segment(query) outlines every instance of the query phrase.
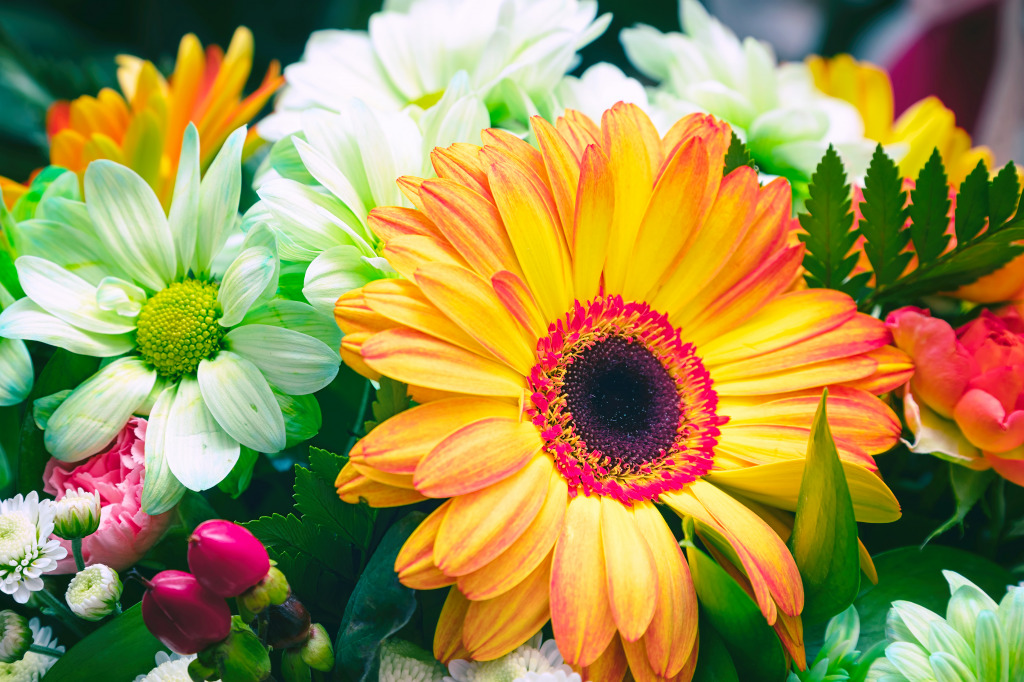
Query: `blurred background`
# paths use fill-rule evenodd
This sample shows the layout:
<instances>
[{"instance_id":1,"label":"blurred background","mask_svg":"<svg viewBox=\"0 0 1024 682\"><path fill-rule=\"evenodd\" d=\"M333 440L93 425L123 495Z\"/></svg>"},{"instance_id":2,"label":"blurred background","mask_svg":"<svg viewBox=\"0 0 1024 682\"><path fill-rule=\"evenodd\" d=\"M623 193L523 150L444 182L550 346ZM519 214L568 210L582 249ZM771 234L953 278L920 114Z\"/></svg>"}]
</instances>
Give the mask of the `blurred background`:
<instances>
[{"instance_id":1,"label":"blurred background","mask_svg":"<svg viewBox=\"0 0 1024 682\"><path fill-rule=\"evenodd\" d=\"M236 25L245 24L254 32L256 55L252 78L253 88L273 58L286 65L299 59L309 32L324 28L366 28L368 17L381 6L380 0L309 0L287 3L263 0L0 0L0 173L23 181L33 169L46 164L45 110L53 100L95 93L103 86L115 84L114 55L128 53L149 59L169 73L182 34L195 32L204 44L215 43L226 46ZM890 68L894 82L896 114L925 95L936 94L956 112L957 123L994 150L999 163L1024 160L1024 0L703 0L712 12L741 36L752 35L772 43L781 59L798 60L812 53L828 55L847 52ZM679 30L678 12L675 0L599 0L601 10L615 14L609 31L583 50L580 69L599 61L611 61L631 72L617 37L621 28L644 22L663 30Z\"/></svg>"}]
</instances>

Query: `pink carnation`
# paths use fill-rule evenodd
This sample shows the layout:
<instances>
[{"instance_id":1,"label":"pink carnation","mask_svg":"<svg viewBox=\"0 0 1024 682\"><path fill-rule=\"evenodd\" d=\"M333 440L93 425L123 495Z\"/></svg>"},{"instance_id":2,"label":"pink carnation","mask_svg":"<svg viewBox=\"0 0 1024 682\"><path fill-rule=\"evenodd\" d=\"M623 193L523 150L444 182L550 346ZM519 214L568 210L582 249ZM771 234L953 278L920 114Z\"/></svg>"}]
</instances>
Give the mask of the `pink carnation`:
<instances>
[{"instance_id":1,"label":"pink carnation","mask_svg":"<svg viewBox=\"0 0 1024 682\"><path fill-rule=\"evenodd\" d=\"M103 563L119 571L124 570L136 563L163 534L171 521L171 511L153 517L141 511L141 497L145 473L144 450L147 422L140 418L132 418L120 432L109 449L82 462L70 463L50 459L44 473L44 490L60 499L65 495L67 490L81 488L89 492L98 492L101 502L101 522L97 532L83 540L83 556L87 565ZM68 551L68 557L60 562L55 573L74 573L76 569L69 541L60 540Z\"/></svg>"}]
</instances>

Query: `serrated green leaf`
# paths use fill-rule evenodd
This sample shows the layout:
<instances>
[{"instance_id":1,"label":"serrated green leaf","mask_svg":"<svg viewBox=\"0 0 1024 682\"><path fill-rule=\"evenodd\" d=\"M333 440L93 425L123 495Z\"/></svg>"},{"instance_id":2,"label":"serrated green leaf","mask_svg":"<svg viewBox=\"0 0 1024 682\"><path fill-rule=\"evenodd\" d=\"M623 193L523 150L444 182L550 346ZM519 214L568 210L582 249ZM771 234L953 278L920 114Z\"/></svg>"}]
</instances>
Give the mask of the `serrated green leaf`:
<instances>
[{"instance_id":1,"label":"serrated green leaf","mask_svg":"<svg viewBox=\"0 0 1024 682\"><path fill-rule=\"evenodd\" d=\"M739 678L747 682L777 682L786 676L787 665L781 642L753 600L729 574L702 551L691 545L686 548L686 555L695 587L703 612L713 627L721 636L731 656Z\"/></svg>"},{"instance_id":2,"label":"serrated green leaf","mask_svg":"<svg viewBox=\"0 0 1024 682\"><path fill-rule=\"evenodd\" d=\"M93 682L100 676L107 680L133 680L138 675L147 673L153 668L156 653L164 650L163 645L149 632L142 619L141 604L136 604L89 635L73 646L69 646L65 654L61 656L45 675L46 682Z\"/></svg>"},{"instance_id":3,"label":"serrated green leaf","mask_svg":"<svg viewBox=\"0 0 1024 682\"><path fill-rule=\"evenodd\" d=\"M304 514L303 521L311 521L319 524L329 531L343 537L364 550L368 547L372 533L373 510L364 503L350 504L343 501L338 497L334 482L346 459L317 448L310 448L310 469L296 465L294 495L296 509Z\"/></svg>"},{"instance_id":4,"label":"serrated green leaf","mask_svg":"<svg viewBox=\"0 0 1024 682\"><path fill-rule=\"evenodd\" d=\"M860 223L860 232L865 237L864 251L873 269L877 286L887 285L897 280L912 258L912 253L906 250L911 235L905 226L907 215L907 194L904 190L897 166L886 154L880 144L876 148L865 178L864 200L860 207L863 218Z\"/></svg>"},{"instance_id":5,"label":"serrated green leaf","mask_svg":"<svg viewBox=\"0 0 1024 682\"><path fill-rule=\"evenodd\" d=\"M949 212L951 204L947 176L937 147L918 175L915 188L911 192L911 205L908 210L911 219L910 234L921 266L934 260L945 251L951 237L947 233L949 222Z\"/></svg>"},{"instance_id":6,"label":"serrated green leaf","mask_svg":"<svg viewBox=\"0 0 1024 682\"><path fill-rule=\"evenodd\" d=\"M723 168L723 176L727 175L739 167L745 166L756 168L755 163L743 141L742 141L733 130L730 144L725 156L725 164Z\"/></svg>"},{"instance_id":7,"label":"serrated green leaf","mask_svg":"<svg viewBox=\"0 0 1024 682\"><path fill-rule=\"evenodd\" d=\"M404 543L425 517L422 512L412 512L404 517L388 530L369 562L350 598L335 642L336 662L336 673L340 673L343 679L359 682L376 678L374 668L378 660L378 652L381 642L400 630L409 621L416 609L415 591L400 583L394 568L395 560Z\"/></svg>"},{"instance_id":8,"label":"serrated green leaf","mask_svg":"<svg viewBox=\"0 0 1024 682\"><path fill-rule=\"evenodd\" d=\"M408 395L408 386L403 383L393 380L385 376L381 378L371 409L374 420L364 422L364 432L368 433L378 425L393 416L409 408L411 399Z\"/></svg>"},{"instance_id":9,"label":"serrated green leaf","mask_svg":"<svg viewBox=\"0 0 1024 682\"><path fill-rule=\"evenodd\" d=\"M934 538L957 525L962 524L968 513L981 498L991 483L997 477L993 471L976 471L951 463L949 467L951 484L956 502L956 510L953 516L932 532L921 545L926 545Z\"/></svg>"},{"instance_id":10,"label":"serrated green leaf","mask_svg":"<svg viewBox=\"0 0 1024 682\"><path fill-rule=\"evenodd\" d=\"M809 287L838 289L852 295L859 293L865 278L849 280L859 255L850 253L859 233L852 229L853 219L851 189L840 157L830 145L813 175L805 205L806 213L800 214L799 220L804 232L799 238L807 245L803 263L806 272L805 279Z\"/></svg>"},{"instance_id":11,"label":"serrated green leaf","mask_svg":"<svg viewBox=\"0 0 1024 682\"><path fill-rule=\"evenodd\" d=\"M253 533L263 544L277 552L291 555L306 554L342 575L352 576L351 547L317 524L301 519L294 514L282 515L277 513L241 524Z\"/></svg>"},{"instance_id":12,"label":"serrated green leaf","mask_svg":"<svg viewBox=\"0 0 1024 682\"><path fill-rule=\"evenodd\" d=\"M985 226L989 211L989 173L983 159L960 185L955 212L955 232L959 244L969 242L977 236Z\"/></svg>"},{"instance_id":13,"label":"serrated green leaf","mask_svg":"<svg viewBox=\"0 0 1024 682\"><path fill-rule=\"evenodd\" d=\"M860 581L858 534L852 501L843 468L827 420L827 389L823 394L814 418L796 510L793 531L788 543L803 580L806 605L801 616L806 624L823 622L848 608L858 594Z\"/></svg>"},{"instance_id":14,"label":"serrated green leaf","mask_svg":"<svg viewBox=\"0 0 1024 682\"><path fill-rule=\"evenodd\" d=\"M1003 167L992 181L989 190L989 224L992 231L1000 229L1013 213L1018 201L1018 197L1020 193L1020 187L1016 165L1012 161Z\"/></svg>"}]
</instances>

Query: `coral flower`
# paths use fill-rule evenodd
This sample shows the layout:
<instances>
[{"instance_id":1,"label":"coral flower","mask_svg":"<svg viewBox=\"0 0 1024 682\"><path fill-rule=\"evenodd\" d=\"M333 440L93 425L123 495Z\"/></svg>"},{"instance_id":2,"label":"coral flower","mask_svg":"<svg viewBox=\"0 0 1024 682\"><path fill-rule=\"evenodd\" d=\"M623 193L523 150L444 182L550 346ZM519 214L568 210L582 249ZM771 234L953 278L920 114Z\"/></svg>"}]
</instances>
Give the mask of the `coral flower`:
<instances>
[{"instance_id":1,"label":"coral flower","mask_svg":"<svg viewBox=\"0 0 1024 682\"><path fill-rule=\"evenodd\" d=\"M395 563L404 584L422 589L452 586L435 635L436 658L496 659L527 641L550 617L560 653L587 681L621 680L628 665L637 681L691 678L696 658L697 602L687 563L658 505L695 520L698 531L737 564L768 622L796 621L804 603L800 576L785 543L756 510L795 509L811 422L823 386L830 386L833 427L861 521L886 522L899 516L895 499L874 474L872 455L893 446L900 430L897 418L875 395L905 382L910 366L880 321L856 312L853 300L833 290L788 291L799 271L803 247L790 245L790 187L783 179L759 188L756 172L744 166L723 177L724 156L732 131L718 120L699 114L682 119L662 139L640 108L620 103L604 114L601 126L572 110L554 126L534 118L539 150L503 131L483 131L483 144L435 151L437 179L398 181L417 209L377 208L369 220L385 243L383 253L404 279L376 280L341 297L336 307L345 361L371 378L386 375L408 384L419 405L384 422L356 445L336 484L342 499L392 507L429 498L447 498L410 537ZM790 652L802 663L802 647L795 637Z\"/></svg>"},{"instance_id":2,"label":"coral flower","mask_svg":"<svg viewBox=\"0 0 1024 682\"><path fill-rule=\"evenodd\" d=\"M231 132L253 119L283 82L278 62L272 62L259 88L242 100L242 92L251 71L253 58L253 36L246 27L238 27L225 54L219 46L211 45L204 51L196 35L188 34L181 40L174 72L166 81L152 63L133 56L118 56L120 93L105 87L96 97L82 96L70 102L56 102L48 112L47 126L51 141L51 164L71 169L82 177L90 161L107 158L138 172L157 194L165 208L169 207L185 128L191 122L196 124L202 144L201 168L206 169ZM258 140L250 129L250 141Z\"/></svg>"}]
</instances>

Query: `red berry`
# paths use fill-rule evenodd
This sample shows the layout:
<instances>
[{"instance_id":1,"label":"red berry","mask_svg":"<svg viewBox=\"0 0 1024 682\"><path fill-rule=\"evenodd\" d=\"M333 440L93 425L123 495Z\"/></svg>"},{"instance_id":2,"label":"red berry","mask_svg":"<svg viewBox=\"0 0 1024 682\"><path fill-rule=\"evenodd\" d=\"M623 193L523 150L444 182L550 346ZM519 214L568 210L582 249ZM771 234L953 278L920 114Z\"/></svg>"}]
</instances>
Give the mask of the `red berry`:
<instances>
[{"instance_id":1,"label":"red berry","mask_svg":"<svg viewBox=\"0 0 1024 682\"><path fill-rule=\"evenodd\" d=\"M150 632L169 648L180 654L194 654L228 637L231 625L231 614L226 600L204 588L191 573L173 570L166 570L156 575L147 585L147 590L142 599L142 613L144 622Z\"/></svg>"},{"instance_id":2,"label":"red berry","mask_svg":"<svg viewBox=\"0 0 1024 682\"><path fill-rule=\"evenodd\" d=\"M199 525L189 539L188 558L189 568L204 587L222 597L236 597L261 581L266 575L270 567L268 554L263 545L245 528L226 520L210 520Z\"/></svg>"}]
</instances>

